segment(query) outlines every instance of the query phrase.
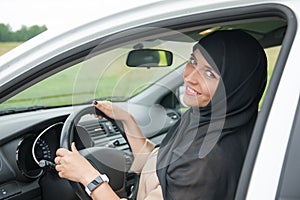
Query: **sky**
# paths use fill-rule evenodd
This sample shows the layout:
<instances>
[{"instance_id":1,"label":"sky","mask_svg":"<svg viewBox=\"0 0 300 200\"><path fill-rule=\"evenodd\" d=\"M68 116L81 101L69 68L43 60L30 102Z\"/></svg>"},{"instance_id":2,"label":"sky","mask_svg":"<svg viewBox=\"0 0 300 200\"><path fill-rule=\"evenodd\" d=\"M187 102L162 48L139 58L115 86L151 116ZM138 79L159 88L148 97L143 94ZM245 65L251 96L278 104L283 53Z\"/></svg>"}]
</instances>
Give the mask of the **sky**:
<instances>
[{"instance_id":1,"label":"sky","mask_svg":"<svg viewBox=\"0 0 300 200\"><path fill-rule=\"evenodd\" d=\"M116 11L121 8L125 8L125 5L133 7L138 6L146 1L149 2L158 1L156 0L0 0L0 23L9 24L13 31L19 30L23 24L28 27L34 25L38 25L40 26L45 25L49 29L57 29L71 27L95 19L99 13L106 14L110 11Z\"/></svg>"}]
</instances>

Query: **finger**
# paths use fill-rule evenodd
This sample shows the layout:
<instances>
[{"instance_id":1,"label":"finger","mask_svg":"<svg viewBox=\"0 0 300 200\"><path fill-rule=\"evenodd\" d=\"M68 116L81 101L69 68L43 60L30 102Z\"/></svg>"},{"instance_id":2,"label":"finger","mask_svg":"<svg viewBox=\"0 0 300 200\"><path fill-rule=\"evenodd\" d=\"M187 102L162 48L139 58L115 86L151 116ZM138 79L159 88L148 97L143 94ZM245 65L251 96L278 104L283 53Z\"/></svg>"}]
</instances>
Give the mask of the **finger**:
<instances>
[{"instance_id":1,"label":"finger","mask_svg":"<svg viewBox=\"0 0 300 200\"><path fill-rule=\"evenodd\" d=\"M63 172L58 172L59 177L64 178Z\"/></svg>"},{"instance_id":2,"label":"finger","mask_svg":"<svg viewBox=\"0 0 300 200\"><path fill-rule=\"evenodd\" d=\"M101 120L103 119L103 117L99 115L95 115L95 117Z\"/></svg>"},{"instance_id":3,"label":"finger","mask_svg":"<svg viewBox=\"0 0 300 200\"><path fill-rule=\"evenodd\" d=\"M96 104L93 103L93 106L98 110L104 113L105 113L105 109L101 104L101 102L99 102ZM103 117L103 116L95 114L95 117L100 119L100 121Z\"/></svg>"},{"instance_id":4,"label":"finger","mask_svg":"<svg viewBox=\"0 0 300 200\"><path fill-rule=\"evenodd\" d=\"M102 104L102 106L106 108L107 109L111 109L112 107L112 102L110 101L103 101ZM101 105L101 104L100 103L100 105Z\"/></svg>"},{"instance_id":5,"label":"finger","mask_svg":"<svg viewBox=\"0 0 300 200\"><path fill-rule=\"evenodd\" d=\"M100 119L100 120L104 118L100 115L94 114L93 115L94 117ZM96 107L96 109L97 109L97 108Z\"/></svg>"},{"instance_id":6,"label":"finger","mask_svg":"<svg viewBox=\"0 0 300 200\"><path fill-rule=\"evenodd\" d=\"M109 101L99 101L96 106L98 107L96 108L103 109L110 109L111 107L111 102Z\"/></svg>"},{"instance_id":7,"label":"finger","mask_svg":"<svg viewBox=\"0 0 300 200\"><path fill-rule=\"evenodd\" d=\"M97 102L99 103L92 105L95 107L99 110L102 111L103 107L101 102Z\"/></svg>"},{"instance_id":8,"label":"finger","mask_svg":"<svg viewBox=\"0 0 300 200\"><path fill-rule=\"evenodd\" d=\"M57 165L61 164L60 163L60 157L56 157L54 160L54 161L56 164Z\"/></svg>"},{"instance_id":9,"label":"finger","mask_svg":"<svg viewBox=\"0 0 300 200\"><path fill-rule=\"evenodd\" d=\"M75 145L75 142L72 142L71 147L72 152L76 152L77 154L78 151Z\"/></svg>"},{"instance_id":10,"label":"finger","mask_svg":"<svg viewBox=\"0 0 300 200\"><path fill-rule=\"evenodd\" d=\"M97 105L99 103L95 100L93 100L92 104L95 105Z\"/></svg>"},{"instance_id":11,"label":"finger","mask_svg":"<svg viewBox=\"0 0 300 200\"><path fill-rule=\"evenodd\" d=\"M56 155L59 156L63 156L67 154L68 152L69 154L69 150L68 150L64 148L60 148L56 151Z\"/></svg>"},{"instance_id":12,"label":"finger","mask_svg":"<svg viewBox=\"0 0 300 200\"><path fill-rule=\"evenodd\" d=\"M56 165L55 168L55 169L57 172L61 172L61 166L60 165Z\"/></svg>"},{"instance_id":13,"label":"finger","mask_svg":"<svg viewBox=\"0 0 300 200\"><path fill-rule=\"evenodd\" d=\"M111 109L113 109L111 105L106 103L102 103L104 104L99 104L98 103L97 108L100 110L106 115L111 117L113 110Z\"/></svg>"},{"instance_id":14,"label":"finger","mask_svg":"<svg viewBox=\"0 0 300 200\"><path fill-rule=\"evenodd\" d=\"M104 101L97 101L95 99L92 103L92 105L98 108L101 107L101 106L103 102Z\"/></svg>"}]
</instances>

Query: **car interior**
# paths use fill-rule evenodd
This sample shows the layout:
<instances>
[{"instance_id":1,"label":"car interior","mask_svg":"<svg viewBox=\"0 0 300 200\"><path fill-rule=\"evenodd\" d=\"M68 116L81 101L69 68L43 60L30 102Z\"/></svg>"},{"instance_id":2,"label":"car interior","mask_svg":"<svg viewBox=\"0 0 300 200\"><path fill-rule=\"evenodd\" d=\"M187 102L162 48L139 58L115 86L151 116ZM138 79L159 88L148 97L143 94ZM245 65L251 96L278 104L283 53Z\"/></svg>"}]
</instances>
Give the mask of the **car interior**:
<instances>
[{"instance_id":1,"label":"car interior","mask_svg":"<svg viewBox=\"0 0 300 200\"><path fill-rule=\"evenodd\" d=\"M93 41L89 41L41 65L46 65L48 70L38 70L30 72L24 80L18 83L5 92L5 96L0 105L0 199L8 198L13 199L90 199L80 184L59 178L54 168L55 151L61 147L69 148L72 141L86 158L95 163L98 169L105 172L110 178L110 183L115 192L121 197L136 199L139 176L130 170L130 166L134 158L120 123L105 116L101 119L95 117L96 112L92 104L93 100L108 100L131 113L136 120L145 136L158 145L172 126L179 120L183 112L189 108L181 101L184 90L182 73L191 53L193 45L201 38L214 31L241 29L255 37L264 48L268 59L268 85L260 105L259 113L267 117L268 108L271 103L282 69L275 67L282 50L284 41L290 41L285 37L289 31L286 11L276 6L250 6L243 9L228 9L164 20L121 31ZM160 52L158 61L153 61L149 52ZM140 53L149 49L154 51Z\"/></svg>"}]
</instances>

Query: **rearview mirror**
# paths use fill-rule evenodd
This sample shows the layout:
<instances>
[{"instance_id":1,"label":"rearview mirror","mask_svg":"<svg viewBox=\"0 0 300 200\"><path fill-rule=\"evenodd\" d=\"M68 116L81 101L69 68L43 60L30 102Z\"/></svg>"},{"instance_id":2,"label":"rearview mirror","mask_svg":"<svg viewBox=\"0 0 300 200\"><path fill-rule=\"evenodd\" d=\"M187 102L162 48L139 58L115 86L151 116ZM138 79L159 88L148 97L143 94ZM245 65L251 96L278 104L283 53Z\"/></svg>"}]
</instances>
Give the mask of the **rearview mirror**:
<instances>
[{"instance_id":1,"label":"rearview mirror","mask_svg":"<svg viewBox=\"0 0 300 200\"><path fill-rule=\"evenodd\" d=\"M133 50L129 52L127 57L126 64L127 66L132 67L148 67L146 68L155 67L167 67L172 65L173 54L169 51L159 49L136 49L138 50Z\"/></svg>"}]
</instances>

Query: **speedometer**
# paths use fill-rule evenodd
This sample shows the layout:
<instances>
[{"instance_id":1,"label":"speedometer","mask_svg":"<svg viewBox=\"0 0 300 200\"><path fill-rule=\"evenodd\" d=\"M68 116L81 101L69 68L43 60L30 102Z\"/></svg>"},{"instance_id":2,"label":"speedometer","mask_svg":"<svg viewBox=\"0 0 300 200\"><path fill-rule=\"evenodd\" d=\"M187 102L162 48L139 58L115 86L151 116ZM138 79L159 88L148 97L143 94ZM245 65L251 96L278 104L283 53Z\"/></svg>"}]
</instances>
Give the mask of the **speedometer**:
<instances>
[{"instance_id":1,"label":"speedometer","mask_svg":"<svg viewBox=\"0 0 300 200\"><path fill-rule=\"evenodd\" d=\"M43 132L38 135L33 143L32 148L32 155L35 162L35 163L39 165L40 161L43 160L49 161L53 162L57 145L59 145L59 137L60 135L55 133L60 133L63 123L59 122L59 123L54 124L45 129Z\"/></svg>"},{"instance_id":2,"label":"speedometer","mask_svg":"<svg viewBox=\"0 0 300 200\"><path fill-rule=\"evenodd\" d=\"M43 139L39 138L38 139L35 146L34 151L35 158L34 156L34 158L37 163L41 160L50 160L51 158L51 153L50 149L48 145Z\"/></svg>"}]
</instances>

